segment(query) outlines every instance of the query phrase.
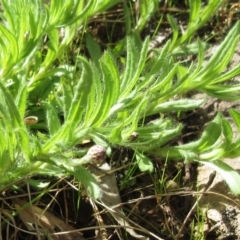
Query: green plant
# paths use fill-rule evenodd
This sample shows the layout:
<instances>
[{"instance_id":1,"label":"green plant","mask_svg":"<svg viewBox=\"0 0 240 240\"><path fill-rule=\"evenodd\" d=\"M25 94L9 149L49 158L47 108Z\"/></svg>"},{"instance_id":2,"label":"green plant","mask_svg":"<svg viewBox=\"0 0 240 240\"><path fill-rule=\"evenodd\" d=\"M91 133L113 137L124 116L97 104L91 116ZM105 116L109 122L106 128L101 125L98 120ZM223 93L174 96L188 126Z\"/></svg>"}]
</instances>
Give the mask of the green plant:
<instances>
[{"instance_id":1,"label":"green plant","mask_svg":"<svg viewBox=\"0 0 240 240\"><path fill-rule=\"evenodd\" d=\"M194 239L201 240L205 238L204 228L206 219L205 213L203 211L199 206L197 206L196 217L196 222L193 220L191 224L191 231L190 238L191 240Z\"/></svg>"},{"instance_id":2,"label":"green plant","mask_svg":"<svg viewBox=\"0 0 240 240\"><path fill-rule=\"evenodd\" d=\"M1 148L0 152L1 156L1 189L8 188L7 184L20 178L39 173L54 175L60 175L64 172L59 165L56 169L52 164L43 163L50 160L58 157L54 150L50 150L51 145L47 134L39 133L36 135L30 131L34 128L38 130L48 131L49 135L52 136L58 131L61 126L59 118L55 118L58 112L51 104L56 90L56 85L65 79L76 78L64 89L68 91L74 81L77 81L78 75L72 76L74 67L57 63L66 50L77 32L79 26L83 26L85 21L99 11L103 11L108 8L117 3L119 1L89 1L86 5L81 1L70 0L66 1L51 1L45 6L41 0L35 1L29 0L25 1L21 0L16 2L4 0L0 2L4 11L1 15L2 21L0 27L1 39L0 43L1 53L1 67L0 71L1 77L1 94L0 98L1 118ZM31 127L25 124L24 118L30 114L34 114L39 119L40 123ZM69 154L67 149L63 149L59 152L66 150L67 158L63 153L62 159L59 163L61 165L69 161ZM77 105L69 110L71 115L68 119L68 123L76 118L75 112ZM62 135L69 134L65 129L69 126L66 124L62 131ZM65 93L65 100L68 99L66 106L67 108L70 100ZM47 116L46 124L43 120L45 117L44 111ZM91 179L94 183L94 178L88 174ZM41 107L38 101L43 101ZM54 125L52 119L57 119ZM81 172L84 174L84 168Z\"/></svg>"},{"instance_id":3,"label":"green plant","mask_svg":"<svg viewBox=\"0 0 240 240\"><path fill-rule=\"evenodd\" d=\"M50 6L43 6L40 1L20 1L16 2L1 0L4 10L0 30L3 37L0 42L1 52L0 111L1 115L0 124L0 157L1 191L18 180L36 174L60 176L70 174L75 176L87 186L91 195L97 198L100 192L95 179L84 167L84 153L75 147L80 141L91 138L95 143L109 149L113 146L130 148L135 151L140 169L150 172L153 168L152 163L147 154L153 154L171 159L200 162L211 166L223 175L233 192L240 193L238 183L240 177L234 170L220 161L221 158L239 156L240 139L233 140L231 127L219 114L206 129L198 141L180 146L173 147L166 144L181 134L183 126L177 123L169 113L177 111L187 111L199 107L205 101L182 98L182 95L191 90L202 91L219 98L234 100L238 98L239 85L224 85L223 83L240 72L239 66L222 74L232 57L239 37L240 22L234 26L219 49L206 65L202 66L204 54L201 42L198 41L199 53L197 66L184 67L171 56L172 46L170 40L154 57L148 58L149 37L143 43L135 33L126 39L126 62L121 64L110 49L101 56L90 61L82 56L77 56L75 64L71 65L68 61L60 61L62 55L68 51L68 47L77 31L79 25L83 25L86 20L99 10L110 6L110 1L91 1L83 8L83 1L52 1ZM24 118L30 114L38 117L39 123L30 126L24 123ZM239 128L239 113L232 109L231 114ZM149 121L150 116L158 114L155 120ZM89 48L96 43L89 41ZM40 105L35 103L41 98ZM18 21L19 27L13 24Z\"/></svg>"},{"instance_id":4,"label":"green plant","mask_svg":"<svg viewBox=\"0 0 240 240\"><path fill-rule=\"evenodd\" d=\"M169 23L170 23L173 30L173 40L171 44L171 48L174 49L180 46L182 47L183 44L188 44L189 40L194 37L194 33L207 23L219 7L223 2L223 1L214 0L210 0L206 5L206 6L202 7L203 3L202 4L201 0L198 0L194 1L189 1L189 7L190 7L188 24L186 29L179 38L179 28L174 19L174 18L169 15L168 17Z\"/></svg>"}]
</instances>

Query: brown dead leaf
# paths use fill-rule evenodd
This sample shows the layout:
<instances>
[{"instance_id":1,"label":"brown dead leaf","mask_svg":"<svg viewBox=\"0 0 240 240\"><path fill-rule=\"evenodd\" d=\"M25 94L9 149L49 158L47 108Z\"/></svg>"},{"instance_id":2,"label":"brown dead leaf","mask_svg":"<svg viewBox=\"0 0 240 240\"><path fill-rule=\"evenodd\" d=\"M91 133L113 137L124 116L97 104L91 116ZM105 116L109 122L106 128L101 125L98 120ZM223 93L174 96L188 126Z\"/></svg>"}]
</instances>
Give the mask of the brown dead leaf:
<instances>
[{"instance_id":1,"label":"brown dead leaf","mask_svg":"<svg viewBox=\"0 0 240 240\"><path fill-rule=\"evenodd\" d=\"M51 234L51 238L54 240L85 240L85 239L80 232L73 232L73 230L77 230L76 229L62 220L50 213L36 206L32 205L25 207L28 203L27 201L22 200L18 198L12 200L14 205L18 212L19 216L29 231L36 231L35 224L37 223L38 226L46 236ZM69 233L59 235L55 235L56 231L61 232L67 232Z\"/></svg>"}]
</instances>

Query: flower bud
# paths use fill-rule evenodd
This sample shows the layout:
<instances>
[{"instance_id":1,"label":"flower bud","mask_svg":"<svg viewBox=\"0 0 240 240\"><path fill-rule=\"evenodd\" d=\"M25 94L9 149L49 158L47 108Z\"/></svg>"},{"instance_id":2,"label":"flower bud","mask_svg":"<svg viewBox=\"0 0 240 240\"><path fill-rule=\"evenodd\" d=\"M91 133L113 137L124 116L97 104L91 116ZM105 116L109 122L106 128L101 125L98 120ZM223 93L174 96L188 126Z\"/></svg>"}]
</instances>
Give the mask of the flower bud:
<instances>
[{"instance_id":1,"label":"flower bud","mask_svg":"<svg viewBox=\"0 0 240 240\"><path fill-rule=\"evenodd\" d=\"M179 187L178 183L173 180L169 180L168 182L167 180L166 186L166 190L169 191L173 191L179 189Z\"/></svg>"},{"instance_id":2,"label":"flower bud","mask_svg":"<svg viewBox=\"0 0 240 240\"><path fill-rule=\"evenodd\" d=\"M105 162L106 158L106 150L103 146L97 145L92 146L88 151L87 154L87 158L88 158L90 163L96 165L101 165Z\"/></svg>"}]
</instances>

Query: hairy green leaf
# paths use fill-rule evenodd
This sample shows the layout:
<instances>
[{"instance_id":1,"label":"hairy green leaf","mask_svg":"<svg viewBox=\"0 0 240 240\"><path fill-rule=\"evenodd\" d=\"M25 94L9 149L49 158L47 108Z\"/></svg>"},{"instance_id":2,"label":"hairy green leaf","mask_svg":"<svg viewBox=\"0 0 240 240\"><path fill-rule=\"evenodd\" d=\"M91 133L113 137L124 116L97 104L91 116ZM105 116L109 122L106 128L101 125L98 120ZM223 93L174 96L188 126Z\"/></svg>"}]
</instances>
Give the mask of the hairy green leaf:
<instances>
[{"instance_id":1,"label":"hairy green leaf","mask_svg":"<svg viewBox=\"0 0 240 240\"><path fill-rule=\"evenodd\" d=\"M179 111L186 111L191 110L197 108L203 104L204 100L205 99L199 100L185 99L181 99L179 100L166 102L158 105L150 112L153 114L159 112Z\"/></svg>"},{"instance_id":2,"label":"hairy green leaf","mask_svg":"<svg viewBox=\"0 0 240 240\"><path fill-rule=\"evenodd\" d=\"M55 108L50 103L46 102L44 104L46 111L46 117L48 129L50 136L52 136L54 135L60 130L61 126L57 112Z\"/></svg>"},{"instance_id":3,"label":"hairy green leaf","mask_svg":"<svg viewBox=\"0 0 240 240\"><path fill-rule=\"evenodd\" d=\"M237 195L240 194L240 184L239 186L240 179L240 175L231 167L225 163L221 161L215 160L217 161L199 161L199 162L212 168L218 173L219 173L226 182L228 186L233 193Z\"/></svg>"}]
</instances>

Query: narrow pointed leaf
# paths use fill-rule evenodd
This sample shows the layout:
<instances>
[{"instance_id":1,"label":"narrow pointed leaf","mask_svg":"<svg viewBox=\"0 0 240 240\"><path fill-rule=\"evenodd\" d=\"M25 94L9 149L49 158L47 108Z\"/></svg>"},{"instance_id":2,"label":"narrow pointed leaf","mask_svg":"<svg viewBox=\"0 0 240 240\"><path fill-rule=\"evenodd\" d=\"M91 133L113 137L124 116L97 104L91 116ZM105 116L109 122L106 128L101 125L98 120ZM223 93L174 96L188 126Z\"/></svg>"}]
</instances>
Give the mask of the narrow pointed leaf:
<instances>
[{"instance_id":1,"label":"narrow pointed leaf","mask_svg":"<svg viewBox=\"0 0 240 240\"><path fill-rule=\"evenodd\" d=\"M172 101L166 102L158 105L150 112L153 113L162 112L175 111L186 111L195 109L202 105L205 100L203 99L199 100L185 99L180 99L182 100Z\"/></svg>"},{"instance_id":2,"label":"narrow pointed leaf","mask_svg":"<svg viewBox=\"0 0 240 240\"><path fill-rule=\"evenodd\" d=\"M23 120L20 116L17 108L14 102L13 98L6 87L4 85L0 80L0 88L5 98L7 106L8 106L9 113L12 119L13 125L15 127L23 126Z\"/></svg>"},{"instance_id":3,"label":"narrow pointed leaf","mask_svg":"<svg viewBox=\"0 0 240 240\"><path fill-rule=\"evenodd\" d=\"M60 130L61 126L58 115L55 108L49 103L47 102L43 105L45 105L46 111L46 118L47 122L48 130L50 134L50 136L52 136L54 135Z\"/></svg>"},{"instance_id":4,"label":"narrow pointed leaf","mask_svg":"<svg viewBox=\"0 0 240 240\"><path fill-rule=\"evenodd\" d=\"M30 162L31 158L30 160L30 152L29 137L28 132L25 130L27 129L19 128L14 130L16 131L18 138L18 142L21 147L21 151L23 154L24 160L28 162Z\"/></svg>"},{"instance_id":5,"label":"narrow pointed leaf","mask_svg":"<svg viewBox=\"0 0 240 240\"><path fill-rule=\"evenodd\" d=\"M115 101L116 96L114 86L115 88L115 79L111 76L111 72L107 65L104 63L102 62L100 63L103 74L103 86L104 86L101 103L101 108L99 108L99 111L94 120L93 125L96 127L98 127L106 120L110 110Z\"/></svg>"},{"instance_id":6,"label":"narrow pointed leaf","mask_svg":"<svg viewBox=\"0 0 240 240\"><path fill-rule=\"evenodd\" d=\"M99 67L99 62L98 62L102 54L102 53L101 49L99 45L90 34L87 33L86 38L86 44L87 48L92 60L97 67Z\"/></svg>"},{"instance_id":7,"label":"narrow pointed leaf","mask_svg":"<svg viewBox=\"0 0 240 240\"><path fill-rule=\"evenodd\" d=\"M76 90L75 91L70 108L67 116L66 121L68 121L75 125L77 125L81 120L84 111L88 101L88 96L92 89L93 75L90 64L89 64L85 58L79 57L83 65L83 71L80 79L77 84L77 85L74 90Z\"/></svg>"},{"instance_id":8,"label":"narrow pointed leaf","mask_svg":"<svg viewBox=\"0 0 240 240\"><path fill-rule=\"evenodd\" d=\"M17 97L15 101L15 103L19 113L21 119L23 119L26 113L27 103L27 88L26 84L23 83L23 85L20 89L20 92L19 92Z\"/></svg>"},{"instance_id":9,"label":"narrow pointed leaf","mask_svg":"<svg viewBox=\"0 0 240 240\"><path fill-rule=\"evenodd\" d=\"M227 146L227 147L230 146L231 142L232 144L233 137L233 133L232 128L230 124L226 119L222 119L222 126L223 132Z\"/></svg>"}]
</instances>

